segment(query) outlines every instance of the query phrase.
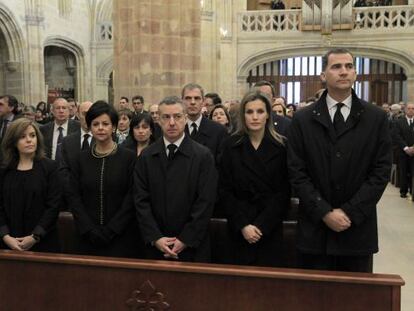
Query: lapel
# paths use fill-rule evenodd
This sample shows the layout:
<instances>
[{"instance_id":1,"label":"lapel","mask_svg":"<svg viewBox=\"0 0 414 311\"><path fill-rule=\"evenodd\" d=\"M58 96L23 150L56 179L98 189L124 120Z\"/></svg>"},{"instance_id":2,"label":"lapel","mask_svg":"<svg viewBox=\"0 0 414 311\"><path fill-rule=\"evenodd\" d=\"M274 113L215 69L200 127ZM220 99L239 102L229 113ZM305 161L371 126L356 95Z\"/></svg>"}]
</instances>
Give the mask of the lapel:
<instances>
[{"instance_id":1,"label":"lapel","mask_svg":"<svg viewBox=\"0 0 414 311\"><path fill-rule=\"evenodd\" d=\"M209 122L210 120L203 116L201 121L200 123L199 130L196 136L197 139L203 137L205 137L208 142L209 136L210 138L209 129Z\"/></svg>"},{"instance_id":2,"label":"lapel","mask_svg":"<svg viewBox=\"0 0 414 311\"><path fill-rule=\"evenodd\" d=\"M360 101L352 89L352 105L350 113L345 123L345 125L342 130L338 133L337 134L337 138L338 138L343 135L358 124L359 121L361 116L364 112L365 111Z\"/></svg>"},{"instance_id":3,"label":"lapel","mask_svg":"<svg viewBox=\"0 0 414 311\"><path fill-rule=\"evenodd\" d=\"M52 121L47 125L48 127L46 133L45 141L49 142L49 144L47 152L49 156L50 159L52 155L53 141L53 139L54 123L55 125L54 121Z\"/></svg>"},{"instance_id":4,"label":"lapel","mask_svg":"<svg viewBox=\"0 0 414 311\"><path fill-rule=\"evenodd\" d=\"M317 122L324 127L328 134L330 139L333 143L335 143L337 137L329 113L326 101L327 90L322 95L319 101L316 102L313 107L311 106L313 109L312 111L313 119Z\"/></svg>"},{"instance_id":5,"label":"lapel","mask_svg":"<svg viewBox=\"0 0 414 311\"><path fill-rule=\"evenodd\" d=\"M161 137L156 141L154 142L153 147L154 145L152 152L151 150L151 154L154 159L156 158L160 159L158 161L160 164L161 169L163 176L166 176L168 161L165 148L165 145L162 137Z\"/></svg>"}]
</instances>

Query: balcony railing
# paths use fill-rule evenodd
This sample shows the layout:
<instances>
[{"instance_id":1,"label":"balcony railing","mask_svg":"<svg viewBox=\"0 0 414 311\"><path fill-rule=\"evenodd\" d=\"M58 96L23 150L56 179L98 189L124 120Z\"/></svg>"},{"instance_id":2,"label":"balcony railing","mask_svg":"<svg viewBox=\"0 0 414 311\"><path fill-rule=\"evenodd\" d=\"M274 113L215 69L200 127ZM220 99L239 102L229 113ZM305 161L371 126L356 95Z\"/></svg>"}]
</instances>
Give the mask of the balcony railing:
<instances>
[{"instance_id":1,"label":"balcony railing","mask_svg":"<svg viewBox=\"0 0 414 311\"><path fill-rule=\"evenodd\" d=\"M300 20L301 10L262 10L260 11L253 11L243 12L239 13L239 31L243 33L272 32L283 32L300 31Z\"/></svg>"},{"instance_id":2,"label":"balcony railing","mask_svg":"<svg viewBox=\"0 0 414 311\"><path fill-rule=\"evenodd\" d=\"M354 16L354 30L369 30L378 29L382 30L389 29L400 29L409 28L414 26L414 5L407 5L405 6L397 6L375 7L370 7L354 8L353 12Z\"/></svg>"}]
</instances>

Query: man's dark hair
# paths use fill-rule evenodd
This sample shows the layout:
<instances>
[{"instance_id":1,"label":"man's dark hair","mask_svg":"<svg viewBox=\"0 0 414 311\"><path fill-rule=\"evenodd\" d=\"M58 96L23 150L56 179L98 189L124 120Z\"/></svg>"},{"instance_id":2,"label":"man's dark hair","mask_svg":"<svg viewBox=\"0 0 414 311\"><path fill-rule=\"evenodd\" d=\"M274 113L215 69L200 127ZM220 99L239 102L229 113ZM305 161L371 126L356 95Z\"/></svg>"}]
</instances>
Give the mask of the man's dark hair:
<instances>
[{"instance_id":1,"label":"man's dark hair","mask_svg":"<svg viewBox=\"0 0 414 311\"><path fill-rule=\"evenodd\" d=\"M121 95L120 100L125 99L128 104L129 100L128 97L122 96Z\"/></svg>"},{"instance_id":2,"label":"man's dark hair","mask_svg":"<svg viewBox=\"0 0 414 311\"><path fill-rule=\"evenodd\" d=\"M199 89L201 93L202 98L204 98L204 90L201 85L194 83L187 83L182 89L181 93L181 97L184 98L184 92L187 90Z\"/></svg>"},{"instance_id":3,"label":"man's dark hair","mask_svg":"<svg viewBox=\"0 0 414 311\"><path fill-rule=\"evenodd\" d=\"M3 98L7 100L8 106L13 108L12 111L13 114L16 114L18 111L18 106L19 104L17 98L12 95L2 95L4 96L0 96L0 99L4 99Z\"/></svg>"},{"instance_id":4,"label":"man's dark hair","mask_svg":"<svg viewBox=\"0 0 414 311\"><path fill-rule=\"evenodd\" d=\"M111 106L106 102L102 100L99 100L94 103L90 108L86 114L86 117L85 117L88 128L90 128L93 120L102 115L107 114L109 117L114 128L116 128L118 123L118 114L112 106Z\"/></svg>"},{"instance_id":5,"label":"man's dark hair","mask_svg":"<svg viewBox=\"0 0 414 311\"><path fill-rule=\"evenodd\" d=\"M332 54L350 54L353 60L354 58L354 57L352 53L348 50L344 48L334 48L336 49L329 50L322 58L322 70L325 71L328 64L329 56Z\"/></svg>"},{"instance_id":6,"label":"man's dark hair","mask_svg":"<svg viewBox=\"0 0 414 311\"><path fill-rule=\"evenodd\" d=\"M143 96L139 95L135 95L132 99L131 101L134 102L136 100L140 100L141 103L144 104L144 100Z\"/></svg>"},{"instance_id":7,"label":"man's dark hair","mask_svg":"<svg viewBox=\"0 0 414 311\"><path fill-rule=\"evenodd\" d=\"M268 81L264 80L262 80L255 83L254 88L258 89L262 86L268 86L271 88L272 94L273 99L276 95L275 89L273 85L273 84Z\"/></svg>"},{"instance_id":8,"label":"man's dark hair","mask_svg":"<svg viewBox=\"0 0 414 311\"><path fill-rule=\"evenodd\" d=\"M222 103L222 99L220 97L217 93L207 93L205 96L205 98L211 98L213 102L213 104L214 106Z\"/></svg>"}]
</instances>

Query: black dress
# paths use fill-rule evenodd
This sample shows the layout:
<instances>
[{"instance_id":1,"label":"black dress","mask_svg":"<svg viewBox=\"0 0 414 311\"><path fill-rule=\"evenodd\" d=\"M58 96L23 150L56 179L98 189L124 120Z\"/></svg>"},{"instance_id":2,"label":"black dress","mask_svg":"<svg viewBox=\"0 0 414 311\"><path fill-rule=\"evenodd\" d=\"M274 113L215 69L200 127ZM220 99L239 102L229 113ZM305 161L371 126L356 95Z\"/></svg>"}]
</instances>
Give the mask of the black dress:
<instances>
[{"instance_id":1,"label":"black dress","mask_svg":"<svg viewBox=\"0 0 414 311\"><path fill-rule=\"evenodd\" d=\"M283 237L282 232L282 221L285 214L289 196L287 166L286 148L275 140L267 132L260 145L256 151L253 147L248 136L234 135L224 142L223 153L220 165L219 191L221 204L228 219L229 228L233 241L234 263L248 265L273 266L280 266L283 257L282 250ZM264 236L256 243L250 245L242 236L241 229L250 224L259 228Z\"/></svg>"},{"instance_id":2,"label":"black dress","mask_svg":"<svg viewBox=\"0 0 414 311\"><path fill-rule=\"evenodd\" d=\"M32 247L30 251L60 252L59 241L56 226L62 195L59 178L57 170L57 164L51 160L46 158L39 161L35 161L31 170L21 171L15 168L6 168L1 170L0 175L1 198L0 211L0 237L8 234L13 237L22 237L34 234L41 236L41 240ZM2 248L7 248L3 241Z\"/></svg>"},{"instance_id":3,"label":"black dress","mask_svg":"<svg viewBox=\"0 0 414 311\"><path fill-rule=\"evenodd\" d=\"M71 196L69 205L74 217L80 237L80 253L89 255L123 257L139 257L141 248L138 229L132 197L133 171L136 159L136 155L128 149L118 147L116 152L106 157L98 158L93 155L91 150L82 151L78 160L71 173L71 180L68 191ZM107 241L100 241L99 236L107 237Z\"/></svg>"}]
</instances>

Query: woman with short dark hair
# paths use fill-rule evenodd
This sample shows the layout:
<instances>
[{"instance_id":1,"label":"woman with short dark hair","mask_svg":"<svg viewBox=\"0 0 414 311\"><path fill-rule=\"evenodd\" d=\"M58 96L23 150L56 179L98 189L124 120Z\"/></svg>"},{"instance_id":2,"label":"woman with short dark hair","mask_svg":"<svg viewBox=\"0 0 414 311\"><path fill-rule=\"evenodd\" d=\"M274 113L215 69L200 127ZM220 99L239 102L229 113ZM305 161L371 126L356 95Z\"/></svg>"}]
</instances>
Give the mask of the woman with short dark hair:
<instances>
[{"instance_id":1,"label":"woman with short dark hair","mask_svg":"<svg viewBox=\"0 0 414 311\"><path fill-rule=\"evenodd\" d=\"M57 169L57 163L45 157L43 138L35 122L22 117L12 122L9 126L2 142L3 156L3 163L0 173L0 234L2 245L14 250L25 251L29 250L33 251L60 252L59 241L56 226L62 194Z\"/></svg>"},{"instance_id":2,"label":"woman with short dark hair","mask_svg":"<svg viewBox=\"0 0 414 311\"><path fill-rule=\"evenodd\" d=\"M132 175L136 157L134 153L124 148L119 148L113 138L118 122L118 115L114 109L105 102L99 101L92 105L86 115L86 123L93 136L95 143L90 150L81 151L79 158L71 173L71 182L67 186L71 199L69 206L74 215L80 237L80 243L81 253L92 255L124 257L138 257L138 227L135 220L134 207L131 194L132 188Z\"/></svg>"},{"instance_id":3,"label":"woman with short dark hair","mask_svg":"<svg viewBox=\"0 0 414 311\"><path fill-rule=\"evenodd\" d=\"M281 264L282 256L282 222L289 198L286 151L285 143L283 137L276 133L273 126L271 104L266 94L255 91L246 94L241 103L239 126L238 131L224 142L222 156L219 169L219 193L221 205L224 209L235 246L234 253L234 263L246 265L277 266Z\"/></svg>"},{"instance_id":4,"label":"woman with short dark hair","mask_svg":"<svg viewBox=\"0 0 414 311\"><path fill-rule=\"evenodd\" d=\"M155 126L152 118L150 114L146 113L141 113L143 114L138 114L133 117L130 123L130 126L128 138L120 145L135 152L139 156L145 148L155 141L153 134L155 131Z\"/></svg>"}]
</instances>

